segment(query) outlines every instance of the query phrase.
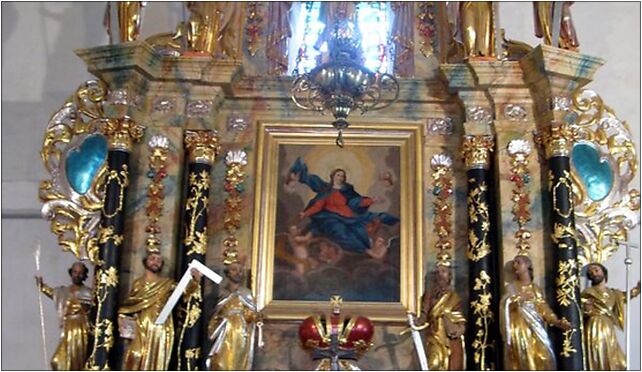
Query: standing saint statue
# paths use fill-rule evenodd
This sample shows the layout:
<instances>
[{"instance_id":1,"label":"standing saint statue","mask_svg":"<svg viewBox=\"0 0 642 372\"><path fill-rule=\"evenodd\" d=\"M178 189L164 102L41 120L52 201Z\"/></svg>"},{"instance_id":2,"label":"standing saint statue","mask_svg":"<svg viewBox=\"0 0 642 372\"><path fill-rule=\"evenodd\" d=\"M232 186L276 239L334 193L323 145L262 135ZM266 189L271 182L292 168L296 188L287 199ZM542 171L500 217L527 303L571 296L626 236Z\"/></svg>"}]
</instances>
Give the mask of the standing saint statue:
<instances>
[{"instance_id":1,"label":"standing saint statue","mask_svg":"<svg viewBox=\"0 0 642 372\"><path fill-rule=\"evenodd\" d=\"M589 370L626 370L626 358L616 338L616 327L622 329L624 325L624 308L626 301L626 296L625 292L605 286L608 280L608 271L604 266L598 263L592 263L587 266L586 276L591 282L591 286L585 289L581 295L582 310L584 317L584 341L586 357ZM630 293L632 299L640 294L640 280Z\"/></svg>"},{"instance_id":2,"label":"standing saint statue","mask_svg":"<svg viewBox=\"0 0 642 372\"><path fill-rule=\"evenodd\" d=\"M51 360L51 366L53 370L82 370L87 359L88 333L90 328L89 315L92 303L92 290L83 284L88 276L88 268L81 262L75 262L68 270L72 283L71 285L52 288L46 285L41 276L36 276L36 281L40 291L53 300L55 304L60 323L61 333L60 342Z\"/></svg>"},{"instance_id":3,"label":"standing saint statue","mask_svg":"<svg viewBox=\"0 0 642 372\"><path fill-rule=\"evenodd\" d=\"M243 4L239 2L215 2L193 1L186 4L191 13L187 23L187 41L188 49L193 52L198 52L215 56L215 57L222 56L233 59L240 59L240 51L238 47L241 34L242 14Z\"/></svg>"},{"instance_id":4,"label":"standing saint statue","mask_svg":"<svg viewBox=\"0 0 642 372\"><path fill-rule=\"evenodd\" d=\"M208 330L209 337L213 344L206 361L207 370L251 370L254 357L255 336L257 325L260 321L260 314L257 310L255 301L249 289L243 285L243 268L239 262L233 262L224 268L225 279L220 289L220 296L212 317L209 323Z\"/></svg>"},{"instance_id":5,"label":"standing saint statue","mask_svg":"<svg viewBox=\"0 0 642 372\"><path fill-rule=\"evenodd\" d=\"M579 43L570 12L570 6L574 3L567 1L562 3L560 9L561 13L560 20L560 25L554 25L553 21L556 11L555 2L547 1L543 2L533 2L535 19L534 23L535 27L535 35L540 38L543 38L544 44L549 45L553 45L553 28L559 26L559 41L557 47L570 50L577 51L579 47Z\"/></svg>"},{"instance_id":6,"label":"standing saint statue","mask_svg":"<svg viewBox=\"0 0 642 372\"><path fill-rule=\"evenodd\" d=\"M128 333L125 329L127 323L134 323L133 339L125 354L123 369L128 370L168 370L174 337L174 327L172 317L168 317L164 324L156 326L155 322L168 299L175 287L175 280L159 276L165 262L157 249L148 249L147 253L143 260L145 271L144 275L134 281L131 291L118 310L119 316L119 327L122 334ZM186 294L195 289L196 285L186 288Z\"/></svg>"},{"instance_id":7,"label":"standing saint statue","mask_svg":"<svg viewBox=\"0 0 642 372\"><path fill-rule=\"evenodd\" d=\"M464 335L466 320L461 310L461 299L452 287L452 270L447 266L438 264L436 270L431 273L430 282L430 288L423 296L421 316L418 321L417 329L425 328L426 352L429 370L463 370L465 365L464 361L465 351Z\"/></svg>"},{"instance_id":8,"label":"standing saint statue","mask_svg":"<svg viewBox=\"0 0 642 372\"><path fill-rule=\"evenodd\" d=\"M552 343L547 332L546 323L567 331L571 326L570 322L564 318L559 319L546 302L541 288L533 283L533 269L532 262L528 256L518 254L511 263L515 278L507 287L505 295L501 300L500 309L500 327L505 344L504 349L504 367L508 370L556 370L556 361Z\"/></svg>"},{"instance_id":9,"label":"standing saint statue","mask_svg":"<svg viewBox=\"0 0 642 372\"><path fill-rule=\"evenodd\" d=\"M458 17L458 31L463 44L465 57L468 58L491 57L495 56L495 31L493 2L487 1L467 1L458 3L459 8Z\"/></svg>"}]
</instances>

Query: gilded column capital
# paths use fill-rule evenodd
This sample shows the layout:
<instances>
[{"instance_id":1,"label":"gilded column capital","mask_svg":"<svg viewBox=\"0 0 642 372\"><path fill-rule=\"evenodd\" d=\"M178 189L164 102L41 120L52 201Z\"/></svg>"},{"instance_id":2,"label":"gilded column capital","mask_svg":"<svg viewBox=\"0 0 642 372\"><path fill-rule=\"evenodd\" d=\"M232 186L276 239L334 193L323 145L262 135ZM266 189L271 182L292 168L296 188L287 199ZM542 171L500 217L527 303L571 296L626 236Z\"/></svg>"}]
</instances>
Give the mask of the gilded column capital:
<instances>
[{"instance_id":1,"label":"gilded column capital","mask_svg":"<svg viewBox=\"0 0 642 372\"><path fill-rule=\"evenodd\" d=\"M492 136L488 135L464 135L463 149L462 151L465 161L466 169L488 169L490 164L490 154L493 150L494 144L494 140Z\"/></svg>"},{"instance_id":2,"label":"gilded column capital","mask_svg":"<svg viewBox=\"0 0 642 372\"><path fill-rule=\"evenodd\" d=\"M128 152L131 152L132 148L134 142L138 142L142 138L145 127L142 125L136 123L128 117L113 119L108 119L101 128L101 132L108 137L110 150L120 150Z\"/></svg>"},{"instance_id":3,"label":"gilded column capital","mask_svg":"<svg viewBox=\"0 0 642 372\"><path fill-rule=\"evenodd\" d=\"M576 135L571 126L565 123L561 123L553 122L550 127L539 133L536 137L536 142L544 146L546 157L548 159L554 157L569 157L571 152L572 146Z\"/></svg>"},{"instance_id":4,"label":"gilded column capital","mask_svg":"<svg viewBox=\"0 0 642 372\"><path fill-rule=\"evenodd\" d=\"M213 164L220 151L219 139L216 131L206 130L186 130L185 135L185 144L188 151L189 161L195 163Z\"/></svg>"}]
</instances>

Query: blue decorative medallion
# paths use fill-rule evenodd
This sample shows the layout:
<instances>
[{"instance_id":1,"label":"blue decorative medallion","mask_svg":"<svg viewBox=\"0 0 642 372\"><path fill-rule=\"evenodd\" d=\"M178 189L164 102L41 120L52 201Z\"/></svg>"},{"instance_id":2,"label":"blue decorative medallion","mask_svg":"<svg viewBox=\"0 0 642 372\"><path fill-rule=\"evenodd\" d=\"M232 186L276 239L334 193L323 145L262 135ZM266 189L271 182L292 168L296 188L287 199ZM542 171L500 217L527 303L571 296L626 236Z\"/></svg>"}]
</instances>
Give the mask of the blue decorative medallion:
<instances>
[{"instance_id":1,"label":"blue decorative medallion","mask_svg":"<svg viewBox=\"0 0 642 372\"><path fill-rule=\"evenodd\" d=\"M101 135L91 135L85 139L79 147L69 152L66 160L65 169L67 179L73 190L80 194L84 194L90 189L92 182L98 171L107 157L107 141L105 137Z\"/></svg>"},{"instance_id":2,"label":"blue decorative medallion","mask_svg":"<svg viewBox=\"0 0 642 372\"><path fill-rule=\"evenodd\" d=\"M597 150L592 146L580 143L573 146L572 157L573 165L583 184L588 194L589 198L595 201L599 201L605 198L611 190L613 185L613 173L609 163L605 160L600 161L600 156Z\"/></svg>"}]
</instances>

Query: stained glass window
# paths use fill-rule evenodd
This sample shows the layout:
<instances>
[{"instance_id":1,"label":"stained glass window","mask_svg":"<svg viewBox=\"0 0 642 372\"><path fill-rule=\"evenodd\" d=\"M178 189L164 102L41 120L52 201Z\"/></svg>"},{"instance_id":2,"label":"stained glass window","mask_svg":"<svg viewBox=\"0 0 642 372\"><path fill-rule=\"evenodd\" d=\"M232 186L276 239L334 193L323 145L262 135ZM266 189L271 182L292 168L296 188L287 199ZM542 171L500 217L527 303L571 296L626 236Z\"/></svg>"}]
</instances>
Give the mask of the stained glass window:
<instances>
[{"instance_id":1,"label":"stained glass window","mask_svg":"<svg viewBox=\"0 0 642 372\"><path fill-rule=\"evenodd\" d=\"M365 60L364 64L369 70L391 73L393 68L392 57L394 55L392 50L393 46L389 39L392 22L392 13L388 2L359 2L356 8L355 20L361 35L361 44ZM319 20L321 2L298 2L292 6L292 36L289 46L289 65L288 74L293 75L308 72L319 64L319 55L327 51L327 42L315 46L326 25Z\"/></svg>"}]
</instances>

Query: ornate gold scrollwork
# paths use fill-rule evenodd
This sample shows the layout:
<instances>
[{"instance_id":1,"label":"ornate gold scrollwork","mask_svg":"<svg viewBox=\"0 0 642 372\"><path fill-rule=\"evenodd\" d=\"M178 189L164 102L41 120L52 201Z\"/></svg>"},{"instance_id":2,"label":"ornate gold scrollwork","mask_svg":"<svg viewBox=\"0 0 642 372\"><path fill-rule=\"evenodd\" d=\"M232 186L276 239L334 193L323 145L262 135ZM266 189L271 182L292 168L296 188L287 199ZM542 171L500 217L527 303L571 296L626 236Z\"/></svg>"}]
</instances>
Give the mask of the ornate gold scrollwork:
<instances>
[{"instance_id":1,"label":"ornate gold scrollwork","mask_svg":"<svg viewBox=\"0 0 642 372\"><path fill-rule=\"evenodd\" d=\"M244 182L246 175L244 168L247 163L247 154L241 150L227 152L225 160L227 167L224 189L228 193L225 202L225 208L224 227L228 235L224 240L224 264L228 265L238 261L238 253L237 248L238 244L238 240L235 235L241 223L242 193L244 190Z\"/></svg>"},{"instance_id":2,"label":"ornate gold scrollwork","mask_svg":"<svg viewBox=\"0 0 642 372\"><path fill-rule=\"evenodd\" d=\"M219 139L216 131L206 130L186 130L185 135L185 144L188 151L189 161L191 162L209 164L209 165L213 164L220 151Z\"/></svg>"},{"instance_id":3,"label":"ornate gold scrollwork","mask_svg":"<svg viewBox=\"0 0 642 372\"><path fill-rule=\"evenodd\" d=\"M210 176L208 172L204 170L199 173L190 173L188 179L191 197L187 198L185 208L186 211L192 211L190 215L189 221L187 221L186 230L184 241L185 246L190 248L185 255L198 254L205 255L207 247L207 226L203 227L202 231L197 231L196 223L202 215L203 216L208 204L209 200L207 193L210 183Z\"/></svg>"},{"instance_id":4,"label":"ornate gold scrollwork","mask_svg":"<svg viewBox=\"0 0 642 372\"><path fill-rule=\"evenodd\" d=\"M488 241L488 237L490 229L490 219L488 205L482 198L482 193L487 192L487 186L484 181L478 186L469 192L468 199L468 208L469 220L471 224L481 222L481 234L479 237L473 229L469 230L467 255L468 259L477 262L492 252Z\"/></svg>"},{"instance_id":5,"label":"ornate gold scrollwork","mask_svg":"<svg viewBox=\"0 0 642 372\"><path fill-rule=\"evenodd\" d=\"M562 350L560 354L565 357L569 357L573 354L577 352L577 350L573 347L572 343L573 335L576 331L577 330L573 328L563 332L563 337Z\"/></svg>"},{"instance_id":6,"label":"ornate gold scrollwork","mask_svg":"<svg viewBox=\"0 0 642 372\"><path fill-rule=\"evenodd\" d=\"M92 353L87 360L85 368L89 370L99 370L95 362L95 353L99 348L103 348L108 352L113 347L115 342L113 329L115 324L109 319L106 318L95 324L93 328L94 336L94 343L92 349ZM96 299L97 307L96 311L99 315L107 298L109 287L118 287L118 271L114 266L107 269L99 268L96 276L97 278L94 298ZM102 342L100 340L103 335Z\"/></svg>"},{"instance_id":7,"label":"ornate gold scrollwork","mask_svg":"<svg viewBox=\"0 0 642 372\"><path fill-rule=\"evenodd\" d=\"M51 221L51 231L57 236L58 242L64 251L70 251L79 259L90 259L94 264L98 261L96 237L100 220L100 213L103 205L104 189L107 173L106 161L98 168L87 191L83 194L76 192L69 184L65 167L67 155L78 148L88 136L99 135L99 129L107 119L104 107L108 91L106 84L98 80L89 80L81 85L75 92L50 119L44 136L42 149L40 153L43 164L50 176L39 184L39 197L43 203L42 212L43 217Z\"/></svg>"},{"instance_id":8,"label":"ornate gold scrollwork","mask_svg":"<svg viewBox=\"0 0 642 372\"><path fill-rule=\"evenodd\" d=\"M574 259L568 259L570 260L560 261L558 265L556 283L557 290L556 291L556 299L558 304L562 306L569 306L576 302L575 288L579 288L579 278L577 274L577 270L578 262Z\"/></svg>"},{"instance_id":9,"label":"ornate gold scrollwork","mask_svg":"<svg viewBox=\"0 0 642 372\"><path fill-rule=\"evenodd\" d=\"M477 291L482 291L476 300L471 301L470 305L476 320L476 325L484 328L476 334L472 344L474 350L474 360L477 365L485 366L486 353L487 349L494 346L488 342L489 325L493 320L494 315L490 307L492 298L492 294L487 289L491 282L491 278L486 272L482 270L477 278L475 278L475 283L473 289Z\"/></svg>"},{"instance_id":10,"label":"ornate gold scrollwork","mask_svg":"<svg viewBox=\"0 0 642 372\"><path fill-rule=\"evenodd\" d=\"M128 152L132 150L133 143L138 141L142 138L145 127L132 121L131 119L124 117L125 118L113 119L108 119L102 122L101 130L109 139L109 145L110 149L116 149Z\"/></svg>"},{"instance_id":11,"label":"ornate gold scrollwork","mask_svg":"<svg viewBox=\"0 0 642 372\"><path fill-rule=\"evenodd\" d=\"M110 218L115 217L119 213L123 211L124 206L125 188L129 185L128 168L127 164L123 164L120 171L110 169L106 178L105 184L106 188L111 182L116 182L118 185L118 203L114 211L106 211L103 204L102 211L105 217Z\"/></svg>"},{"instance_id":12,"label":"ornate gold scrollwork","mask_svg":"<svg viewBox=\"0 0 642 372\"><path fill-rule=\"evenodd\" d=\"M466 135L464 139L462 152L465 160L466 169L488 169L490 164L490 153L493 151L494 143L493 137L489 135Z\"/></svg>"},{"instance_id":13,"label":"ornate gold scrollwork","mask_svg":"<svg viewBox=\"0 0 642 372\"><path fill-rule=\"evenodd\" d=\"M611 171L612 177L611 189L602 200L592 200L586 188L573 166L571 170L571 179L573 187L575 224L579 249L578 258L583 265L592 262L605 262L628 238L628 231L639 223L639 209L640 199L638 190L629 188L635 177L638 167L636 151L629 125L617 117L612 109L604 103L600 96L593 91L579 89L572 94L565 120L574 133L574 143L590 145L599 155L601 161L606 163Z\"/></svg>"},{"instance_id":14,"label":"ornate gold scrollwork","mask_svg":"<svg viewBox=\"0 0 642 372\"><path fill-rule=\"evenodd\" d=\"M193 328L201 316L202 292L200 283L191 288L189 296L184 301L186 304L185 308L180 311L184 311L184 318L180 333L178 345L182 348L185 333L188 328ZM188 360L198 359L201 351L200 347L197 347L184 350L184 357ZM181 359L179 357L177 369L181 371ZM193 362L187 362L187 369L191 370Z\"/></svg>"}]
</instances>

